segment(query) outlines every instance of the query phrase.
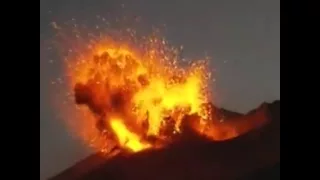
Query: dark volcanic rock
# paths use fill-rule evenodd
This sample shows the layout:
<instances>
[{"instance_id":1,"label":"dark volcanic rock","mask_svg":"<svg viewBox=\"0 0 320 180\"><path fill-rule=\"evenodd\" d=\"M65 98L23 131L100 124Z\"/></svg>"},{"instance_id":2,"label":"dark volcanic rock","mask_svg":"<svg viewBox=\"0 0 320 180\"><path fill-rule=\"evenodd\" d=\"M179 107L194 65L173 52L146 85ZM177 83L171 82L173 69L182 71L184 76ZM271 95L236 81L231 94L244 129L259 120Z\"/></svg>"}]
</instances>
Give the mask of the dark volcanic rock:
<instances>
[{"instance_id":1,"label":"dark volcanic rock","mask_svg":"<svg viewBox=\"0 0 320 180\"><path fill-rule=\"evenodd\" d=\"M49 179L51 180L73 180L81 178L84 175L88 173L106 162L106 158L102 154L98 153L96 154L94 154L81 161L77 163L73 166L63 171L63 172L52 178Z\"/></svg>"},{"instance_id":2,"label":"dark volcanic rock","mask_svg":"<svg viewBox=\"0 0 320 180\"><path fill-rule=\"evenodd\" d=\"M280 179L280 101L276 101L272 103L265 103L255 110L245 115L238 114L232 117L230 121L236 121L237 117L240 125L242 120L247 122L246 117L251 121L264 115L268 121L255 120L263 124L236 138L219 142L213 142L204 138L200 138L195 141L176 143L164 149L146 151L128 156L120 156L107 160L97 155L83 161L50 180L60 180L64 179L71 180L104 180L108 179L121 180L137 179L144 180L168 180L191 179L199 180L214 179L218 180L249 179Z\"/></svg>"},{"instance_id":3,"label":"dark volcanic rock","mask_svg":"<svg viewBox=\"0 0 320 180\"><path fill-rule=\"evenodd\" d=\"M213 117L214 115L213 119L217 119L219 120L223 119L227 119L239 117L245 115L237 112L234 112L229 110L225 110L227 109L217 107L210 103L209 106L211 106Z\"/></svg>"}]
</instances>

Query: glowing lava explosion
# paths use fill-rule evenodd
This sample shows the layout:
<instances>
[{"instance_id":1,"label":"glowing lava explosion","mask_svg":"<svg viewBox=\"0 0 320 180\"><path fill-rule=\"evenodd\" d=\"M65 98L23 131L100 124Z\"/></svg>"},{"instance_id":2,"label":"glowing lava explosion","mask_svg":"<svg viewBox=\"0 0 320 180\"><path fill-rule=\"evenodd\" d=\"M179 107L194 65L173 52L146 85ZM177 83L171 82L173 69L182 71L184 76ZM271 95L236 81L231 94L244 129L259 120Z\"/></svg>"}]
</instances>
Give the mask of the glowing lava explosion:
<instances>
[{"instance_id":1,"label":"glowing lava explosion","mask_svg":"<svg viewBox=\"0 0 320 180\"><path fill-rule=\"evenodd\" d=\"M174 52L166 47L166 42L156 38L150 38L145 48L134 48L124 43L116 42L109 39L91 45L88 51L73 59L68 59L67 72L70 78L70 84L73 89L75 100L82 112L81 134L85 141L102 151L108 152L114 146L130 152L137 152L145 149L161 147L171 142L184 132L185 124L196 133L210 136L210 124L211 112L207 105L208 103L207 83L209 76L204 62L190 63L188 67L182 68L178 66L178 59Z\"/></svg>"}]
</instances>

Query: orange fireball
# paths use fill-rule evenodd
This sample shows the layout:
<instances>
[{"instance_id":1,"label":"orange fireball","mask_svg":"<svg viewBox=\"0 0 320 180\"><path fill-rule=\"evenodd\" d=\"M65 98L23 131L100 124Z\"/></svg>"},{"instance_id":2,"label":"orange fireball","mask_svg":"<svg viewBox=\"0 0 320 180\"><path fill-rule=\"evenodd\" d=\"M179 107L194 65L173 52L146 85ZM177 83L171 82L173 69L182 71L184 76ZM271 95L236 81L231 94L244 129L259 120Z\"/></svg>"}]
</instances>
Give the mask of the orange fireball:
<instances>
[{"instance_id":1,"label":"orange fireball","mask_svg":"<svg viewBox=\"0 0 320 180\"><path fill-rule=\"evenodd\" d=\"M204 104L208 103L207 82L209 75L206 70L204 61L190 64L189 67L182 68L178 66L178 61L175 51L166 47L166 42L154 37L148 39L148 43L143 48L137 49L124 43L114 41L109 38L103 41L96 41L86 52L68 59L67 72L69 78L70 86L75 91L75 99L85 116L82 116L83 120L76 120L85 122L81 132L85 140L98 149L103 150L109 145L114 145L130 151L136 152L148 148L156 147L157 145L162 146L171 141L173 135L181 133L181 124L185 116L195 114L200 116L196 132L201 132L203 127L210 118L208 110L204 108Z\"/></svg>"}]
</instances>

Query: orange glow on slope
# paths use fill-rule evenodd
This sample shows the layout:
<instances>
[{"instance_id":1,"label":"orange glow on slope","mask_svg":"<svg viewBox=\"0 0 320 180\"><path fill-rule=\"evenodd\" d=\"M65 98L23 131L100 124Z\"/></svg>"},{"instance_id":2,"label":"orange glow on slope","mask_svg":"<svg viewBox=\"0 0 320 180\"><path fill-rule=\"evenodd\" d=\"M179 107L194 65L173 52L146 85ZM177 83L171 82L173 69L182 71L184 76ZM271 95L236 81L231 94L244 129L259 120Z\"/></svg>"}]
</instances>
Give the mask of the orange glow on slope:
<instances>
[{"instance_id":1,"label":"orange glow on slope","mask_svg":"<svg viewBox=\"0 0 320 180\"><path fill-rule=\"evenodd\" d=\"M128 147L130 149L135 152L137 152L150 147L150 146L151 145L142 143L139 137L135 134L130 132L126 127L121 121L120 119L111 119L110 122L111 127L113 131L116 135L118 139L120 145L124 147Z\"/></svg>"}]
</instances>

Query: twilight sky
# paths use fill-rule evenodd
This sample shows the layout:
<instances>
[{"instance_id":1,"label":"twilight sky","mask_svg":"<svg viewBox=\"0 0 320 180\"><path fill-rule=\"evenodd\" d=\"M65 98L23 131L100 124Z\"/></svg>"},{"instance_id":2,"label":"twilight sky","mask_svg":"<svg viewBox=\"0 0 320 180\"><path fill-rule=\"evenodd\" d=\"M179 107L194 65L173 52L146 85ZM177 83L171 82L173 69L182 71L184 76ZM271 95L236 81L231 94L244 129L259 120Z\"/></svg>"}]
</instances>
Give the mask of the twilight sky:
<instances>
[{"instance_id":1,"label":"twilight sky","mask_svg":"<svg viewBox=\"0 0 320 180\"><path fill-rule=\"evenodd\" d=\"M89 151L78 141L70 136L61 120L57 118L50 99L51 81L57 77L61 76L61 64L56 55L47 53L45 43L54 35L52 29L49 25L51 21L64 22L73 18L82 21L90 21L94 26L96 14L112 20L116 17L131 16L142 16L144 26L149 28L153 25L166 24L166 38L176 46L184 45L183 57L202 59L206 52L212 59L211 63L212 69L216 69L215 76L216 80L214 92L215 96L215 104L234 111L245 112L255 107L264 101L271 101L280 98L280 0L145 0L40 0L40 7L40 179L45 179L61 171L87 155ZM53 58L55 63L47 63ZM124 3L124 8L120 5Z\"/></svg>"}]
</instances>

